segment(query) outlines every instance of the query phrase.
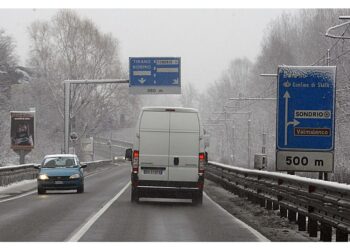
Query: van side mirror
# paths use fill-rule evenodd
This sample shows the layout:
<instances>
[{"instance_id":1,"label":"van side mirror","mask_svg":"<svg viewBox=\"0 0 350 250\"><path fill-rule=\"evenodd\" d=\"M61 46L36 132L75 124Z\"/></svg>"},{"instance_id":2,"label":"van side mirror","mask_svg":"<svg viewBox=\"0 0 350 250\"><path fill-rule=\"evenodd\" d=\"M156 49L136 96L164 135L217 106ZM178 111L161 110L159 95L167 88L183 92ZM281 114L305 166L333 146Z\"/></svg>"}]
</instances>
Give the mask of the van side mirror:
<instances>
[{"instance_id":1,"label":"van side mirror","mask_svg":"<svg viewBox=\"0 0 350 250\"><path fill-rule=\"evenodd\" d=\"M41 165L39 164L34 164L33 168L34 166L34 169L40 169Z\"/></svg>"},{"instance_id":2,"label":"van side mirror","mask_svg":"<svg viewBox=\"0 0 350 250\"><path fill-rule=\"evenodd\" d=\"M89 165L86 164L83 164L82 163L81 168L85 168Z\"/></svg>"},{"instance_id":3,"label":"van side mirror","mask_svg":"<svg viewBox=\"0 0 350 250\"><path fill-rule=\"evenodd\" d=\"M127 150L126 148L125 155L125 160L131 161L132 159L132 148L128 148Z\"/></svg>"}]
</instances>

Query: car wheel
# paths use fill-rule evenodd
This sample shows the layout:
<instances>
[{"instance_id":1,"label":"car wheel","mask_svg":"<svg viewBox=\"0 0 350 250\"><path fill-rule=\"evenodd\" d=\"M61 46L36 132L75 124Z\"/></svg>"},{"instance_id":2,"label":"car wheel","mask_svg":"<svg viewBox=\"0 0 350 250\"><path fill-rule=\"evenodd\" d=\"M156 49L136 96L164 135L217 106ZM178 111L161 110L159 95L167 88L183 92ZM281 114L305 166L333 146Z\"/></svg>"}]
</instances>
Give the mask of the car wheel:
<instances>
[{"instance_id":1,"label":"car wheel","mask_svg":"<svg viewBox=\"0 0 350 250\"><path fill-rule=\"evenodd\" d=\"M201 192L194 194L192 198L192 204L195 205L202 205L203 201L203 193L201 190Z\"/></svg>"},{"instance_id":2,"label":"car wheel","mask_svg":"<svg viewBox=\"0 0 350 250\"><path fill-rule=\"evenodd\" d=\"M82 185L77 189L77 193L83 193L84 191L84 185Z\"/></svg>"},{"instance_id":3,"label":"car wheel","mask_svg":"<svg viewBox=\"0 0 350 250\"><path fill-rule=\"evenodd\" d=\"M137 189L138 188L132 188L131 195L131 202L139 202L139 193Z\"/></svg>"},{"instance_id":4,"label":"car wheel","mask_svg":"<svg viewBox=\"0 0 350 250\"><path fill-rule=\"evenodd\" d=\"M37 190L38 194L45 194L46 192L46 190L41 188L37 188L39 189Z\"/></svg>"}]
</instances>

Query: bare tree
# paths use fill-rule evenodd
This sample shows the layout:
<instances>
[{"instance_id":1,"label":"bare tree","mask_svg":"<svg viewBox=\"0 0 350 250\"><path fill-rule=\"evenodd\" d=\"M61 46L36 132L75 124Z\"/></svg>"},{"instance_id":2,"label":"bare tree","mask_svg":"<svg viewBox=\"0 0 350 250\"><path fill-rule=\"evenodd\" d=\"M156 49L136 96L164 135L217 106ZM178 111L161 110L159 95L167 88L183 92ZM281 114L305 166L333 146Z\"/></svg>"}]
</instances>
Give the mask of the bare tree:
<instances>
[{"instance_id":1,"label":"bare tree","mask_svg":"<svg viewBox=\"0 0 350 250\"><path fill-rule=\"evenodd\" d=\"M61 10L52 18L51 22L34 22L29 28L31 43L30 66L36 69L37 76L33 85L33 94L39 93L40 99L38 104L41 113L45 114L46 122L44 126L62 134L63 126L63 81L78 79L107 79L124 77L119 59L118 41L109 34L102 34L90 20L82 19L72 10ZM116 129L120 124L121 111L127 116L133 117L133 105L138 104L134 97L129 97L127 93L127 86L105 85L72 85L71 94L71 120L72 130L77 131L80 136L97 134L107 128ZM45 106L51 107L48 110Z\"/></svg>"},{"instance_id":2,"label":"bare tree","mask_svg":"<svg viewBox=\"0 0 350 250\"><path fill-rule=\"evenodd\" d=\"M199 96L198 90L190 83L189 83L182 85L182 93L180 97L180 101L183 107L196 108L198 108Z\"/></svg>"},{"instance_id":3,"label":"bare tree","mask_svg":"<svg viewBox=\"0 0 350 250\"><path fill-rule=\"evenodd\" d=\"M3 162L5 152L9 150L9 126L10 128L9 119L9 112L11 108L11 87L13 84L17 84L20 77L16 70L17 66L17 61L16 56L14 52L15 46L13 39L5 33L5 31L1 29L0 32L0 146L0 161Z\"/></svg>"}]
</instances>

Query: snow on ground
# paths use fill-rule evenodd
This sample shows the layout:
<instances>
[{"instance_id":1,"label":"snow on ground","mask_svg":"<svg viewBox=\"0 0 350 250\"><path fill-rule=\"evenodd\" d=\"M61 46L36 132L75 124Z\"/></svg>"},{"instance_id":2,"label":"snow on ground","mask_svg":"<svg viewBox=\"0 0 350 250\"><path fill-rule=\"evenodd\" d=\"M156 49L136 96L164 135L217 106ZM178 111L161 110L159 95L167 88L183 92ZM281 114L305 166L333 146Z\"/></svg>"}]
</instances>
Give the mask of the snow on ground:
<instances>
[{"instance_id":1,"label":"snow on ground","mask_svg":"<svg viewBox=\"0 0 350 250\"><path fill-rule=\"evenodd\" d=\"M8 192L10 190L22 190L32 186L34 185L32 184L36 184L37 179L32 179L34 180L24 180L19 182L8 184L10 185L4 186L0 186L0 194Z\"/></svg>"},{"instance_id":2,"label":"snow on ground","mask_svg":"<svg viewBox=\"0 0 350 250\"><path fill-rule=\"evenodd\" d=\"M273 242L308 242L319 241L319 238L310 238L307 232L298 231L298 224L289 222L287 218L280 218L279 210L274 211L265 209L247 200L247 198L242 198L224 189L215 183L205 179L205 192L217 203L234 216L261 233L267 238Z\"/></svg>"}]
</instances>

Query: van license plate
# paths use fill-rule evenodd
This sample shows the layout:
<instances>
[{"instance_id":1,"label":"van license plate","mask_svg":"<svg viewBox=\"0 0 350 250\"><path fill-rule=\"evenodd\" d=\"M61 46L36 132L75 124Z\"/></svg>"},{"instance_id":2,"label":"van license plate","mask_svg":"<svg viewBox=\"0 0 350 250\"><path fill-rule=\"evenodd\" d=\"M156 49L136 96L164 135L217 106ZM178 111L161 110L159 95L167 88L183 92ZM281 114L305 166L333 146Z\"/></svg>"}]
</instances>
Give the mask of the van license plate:
<instances>
[{"instance_id":1,"label":"van license plate","mask_svg":"<svg viewBox=\"0 0 350 250\"><path fill-rule=\"evenodd\" d=\"M145 171L142 173L147 174L161 175L163 174L163 170L153 169L146 169L142 170Z\"/></svg>"},{"instance_id":2,"label":"van license plate","mask_svg":"<svg viewBox=\"0 0 350 250\"><path fill-rule=\"evenodd\" d=\"M55 184L63 184L63 181L55 181Z\"/></svg>"}]
</instances>

